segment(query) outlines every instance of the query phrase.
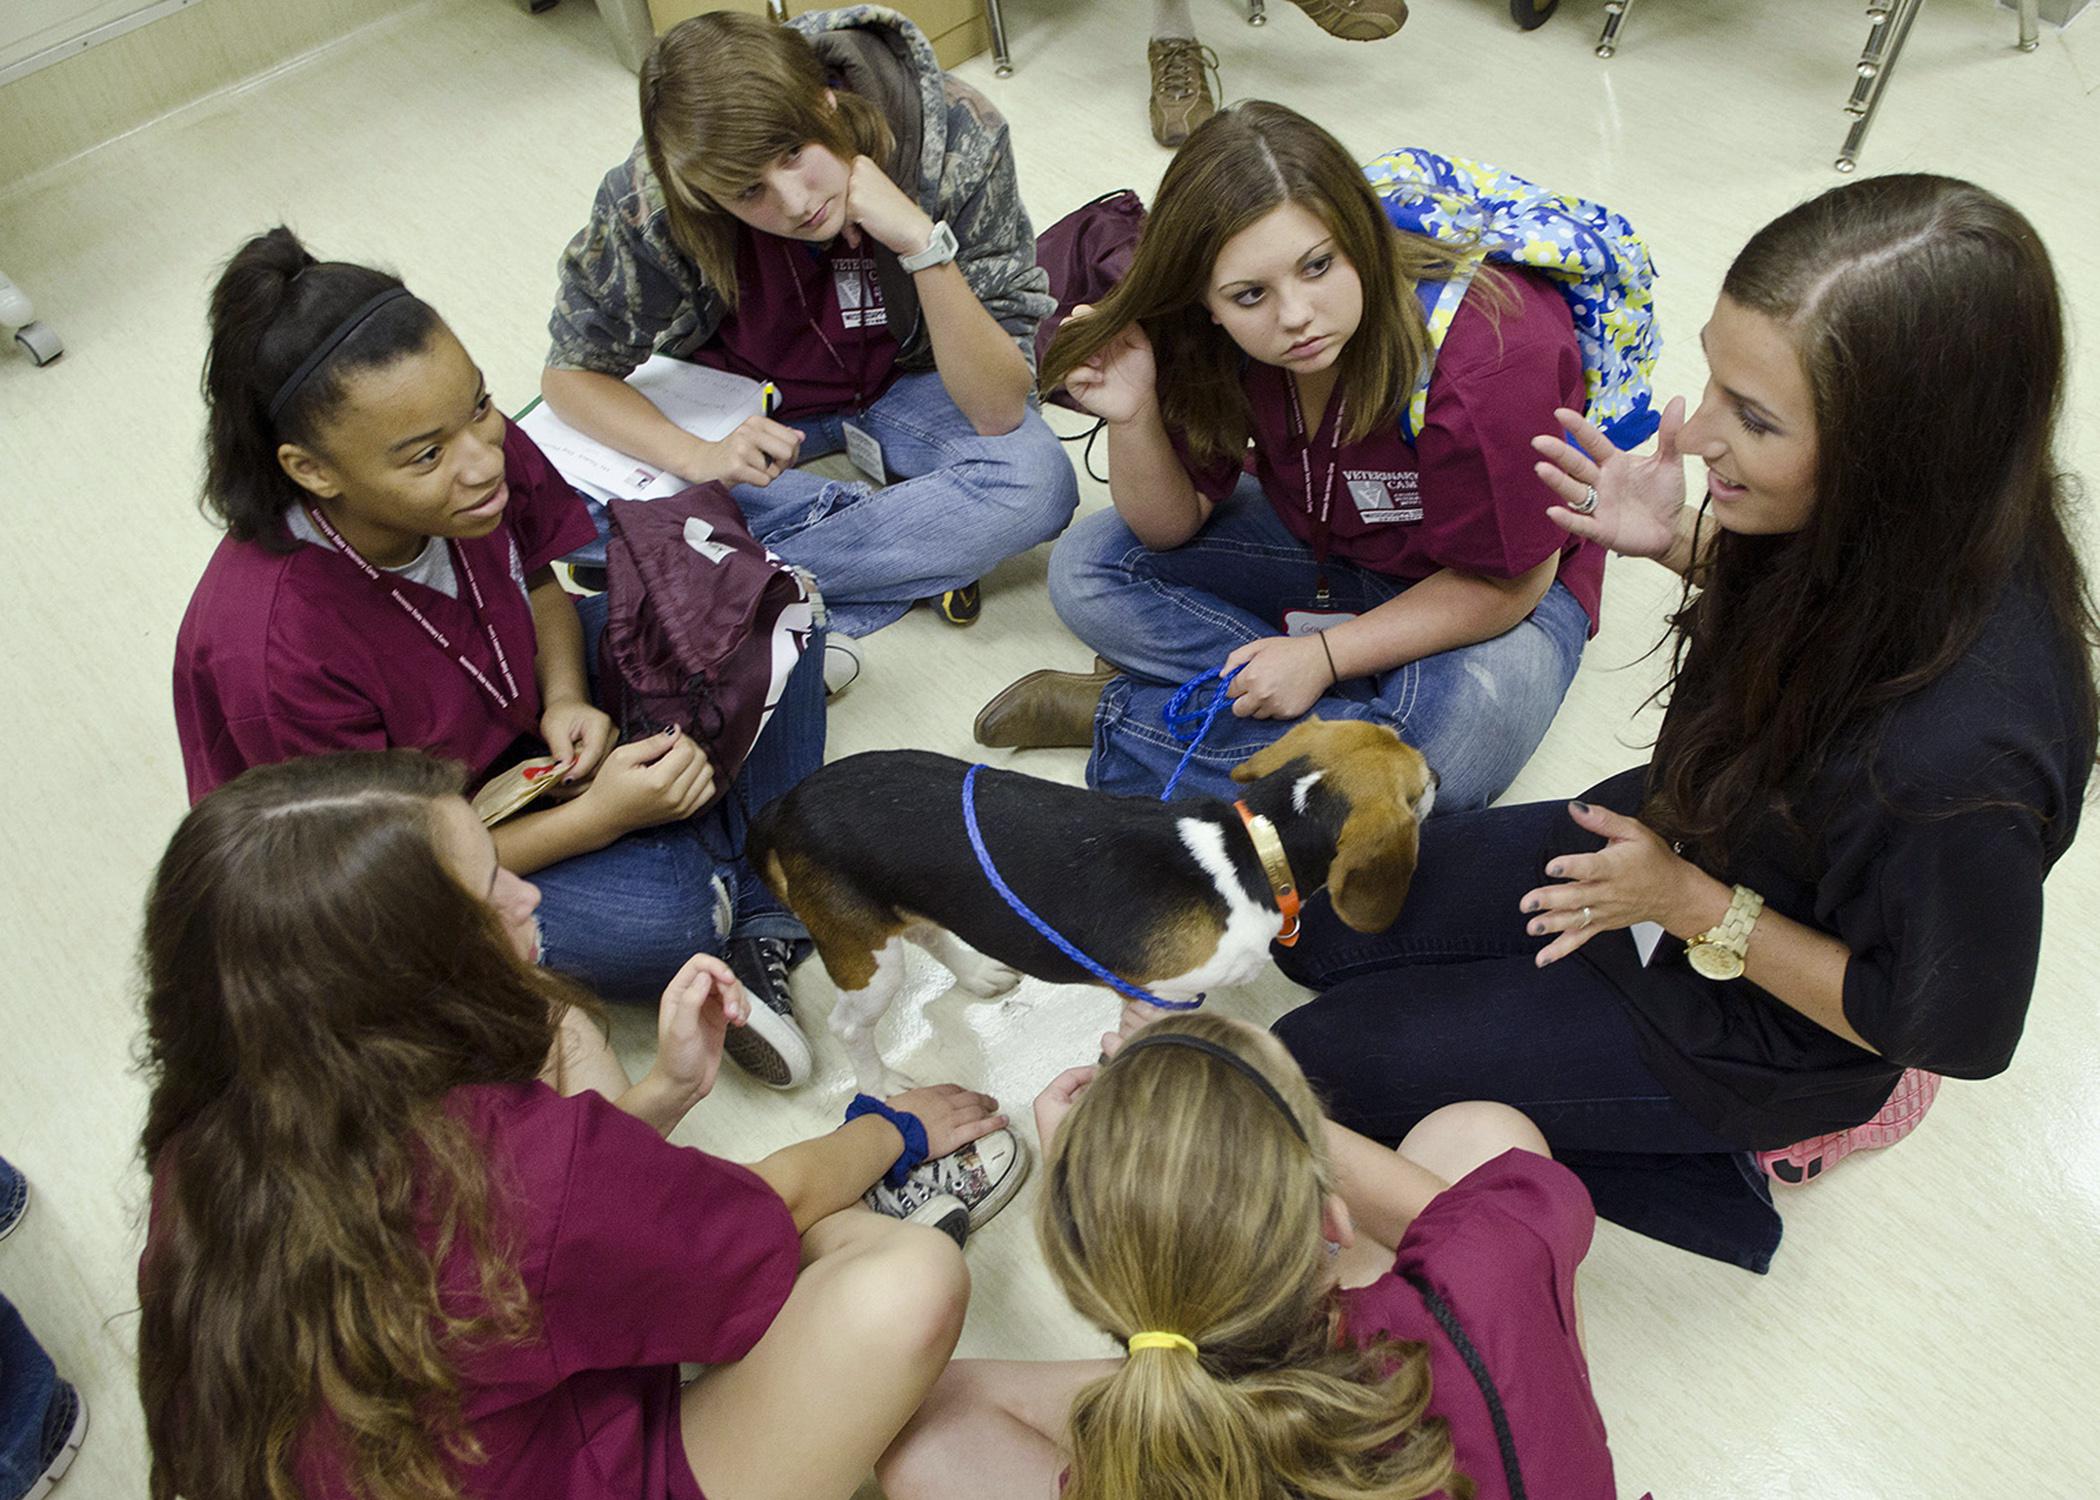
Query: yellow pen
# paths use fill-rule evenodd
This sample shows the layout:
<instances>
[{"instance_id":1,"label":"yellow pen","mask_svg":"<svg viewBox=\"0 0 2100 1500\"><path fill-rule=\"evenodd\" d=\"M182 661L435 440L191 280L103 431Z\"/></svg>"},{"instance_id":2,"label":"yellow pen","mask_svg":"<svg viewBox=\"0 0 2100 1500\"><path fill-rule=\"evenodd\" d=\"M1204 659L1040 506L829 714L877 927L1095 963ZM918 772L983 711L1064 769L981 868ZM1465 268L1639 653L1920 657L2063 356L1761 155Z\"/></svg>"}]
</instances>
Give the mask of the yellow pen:
<instances>
[{"instance_id":1,"label":"yellow pen","mask_svg":"<svg viewBox=\"0 0 2100 1500\"><path fill-rule=\"evenodd\" d=\"M781 394L777 386L771 381L761 383L759 398L760 415L769 417L781 402Z\"/></svg>"}]
</instances>

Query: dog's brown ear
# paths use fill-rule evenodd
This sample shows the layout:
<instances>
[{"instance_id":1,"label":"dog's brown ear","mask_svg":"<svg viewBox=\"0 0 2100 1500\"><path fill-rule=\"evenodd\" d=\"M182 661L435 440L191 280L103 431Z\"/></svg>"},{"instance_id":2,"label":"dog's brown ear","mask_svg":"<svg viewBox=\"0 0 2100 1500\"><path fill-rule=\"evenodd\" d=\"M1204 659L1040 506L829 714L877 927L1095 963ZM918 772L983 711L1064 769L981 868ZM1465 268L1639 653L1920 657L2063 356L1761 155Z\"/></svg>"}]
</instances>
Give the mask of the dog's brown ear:
<instances>
[{"instance_id":1,"label":"dog's brown ear","mask_svg":"<svg viewBox=\"0 0 2100 1500\"><path fill-rule=\"evenodd\" d=\"M1328 876L1328 892L1335 914L1349 927L1360 932L1381 932L1396 919L1406 898L1418 858L1419 829L1409 808L1380 803L1358 807L1347 816L1337 842L1337 851Z\"/></svg>"},{"instance_id":2,"label":"dog's brown ear","mask_svg":"<svg viewBox=\"0 0 2100 1500\"><path fill-rule=\"evenodd\" d=\"M1263 748L1234 768L1230 774L1235 783L1251 783L1277 770L1298 758L1308 756L1320 742L1328 727L1328 722L1315 718L1307 718L1291 728L1286 734Z\"/></svg>"},{"instance_id":3,"label":"dog's brown ear","mask_svg":"<svg viewBox=\"0 0 2100 1500\"><path fill-rule=\"evenodd\" d=\"M1286 763L1291 756L1282 752L1283 741L1279 740L1263 748L1233 768L1230 773L1231 779L1237 783L1252 783Z\"/></svg>"}]
</instances>

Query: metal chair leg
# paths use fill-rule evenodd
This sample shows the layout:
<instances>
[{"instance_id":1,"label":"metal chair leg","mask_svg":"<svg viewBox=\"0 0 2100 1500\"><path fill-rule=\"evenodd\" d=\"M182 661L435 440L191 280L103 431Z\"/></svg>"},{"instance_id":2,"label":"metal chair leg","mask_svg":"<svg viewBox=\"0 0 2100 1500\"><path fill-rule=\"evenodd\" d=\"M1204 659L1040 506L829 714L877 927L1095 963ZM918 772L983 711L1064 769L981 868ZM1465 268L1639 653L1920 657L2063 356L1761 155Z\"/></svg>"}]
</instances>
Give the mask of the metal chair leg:
<instances>
[{"instance_id":1,"label":"metal chair leg","mask_svg":"<svg viewBox=\"0 0 2100 1500\"><path fill-rule=\"evenodd\" d=\"M1013 68L1003 17L1001 0L984 0L984 9L990 32L995 63L995 76L1001 78L1011 77Z\"/></svg>"},{"instance_id":2,"label":"metal chair leg","mask_svg":"<svg viewBox=\"0 0 2100 1500\"><path fill-rule=\"evenodd\" d=\"M1260 27L1265 25L1267 21L1265 6L1265 0L1249 0L1248 7L1248 24L1253 27Z\"/></svg>"},{"instance_id":3,"label":"metal chair leg","mask_svg":"<svg viewBox=\"0 0 2100 1500\"><path fill-rule=\"evenodd\" d=\"M2018 6L2019 26L2018 51L2031 52L2039 47L2039 0L2019 0Z\"/></svg>"},{"instance_id":4,"label":"metal chair leg","mask_svg":"<svg viewBox=\"0 0 2100 1500\"><path fill-rule=\"evenodd\" d=\"M1859 65L1859 76L1846 109L1858 116L1849 130L1834 165L1840 173L1852 172L1905 42L1924 0L1893 0L1889 6L1877 4L1870 9L1872 29Z\"/></svg>"},{"instance_id":5,"label":"metal chair leg","mask_svg":"<svg viewBox=\"0 0 2100 1500\"><path fill-rule=\"evenodd\" d=\"M1891 12L1889 0L1870 0L1867 8L1870 25L1870 32L1856 67L1856 75L1851 94L1844 106L1847 112L1857 116L1865 113L1870 99L1875 91L1875 82L1883 69L1891 27Z\"/></svg>"},{"instance_id":6,"label":"metal chair leg","mask_svg":"<svg viewBox=\"0 0 2100 1500\"><path fill-rule=\"evenodd\" d=\"M1595 56L1608 60L1615 54L1618 37L1626 16L1633 4L1633 0L1608 0L1605 24L1595 49Z\"/></svg>"}]
</instances>

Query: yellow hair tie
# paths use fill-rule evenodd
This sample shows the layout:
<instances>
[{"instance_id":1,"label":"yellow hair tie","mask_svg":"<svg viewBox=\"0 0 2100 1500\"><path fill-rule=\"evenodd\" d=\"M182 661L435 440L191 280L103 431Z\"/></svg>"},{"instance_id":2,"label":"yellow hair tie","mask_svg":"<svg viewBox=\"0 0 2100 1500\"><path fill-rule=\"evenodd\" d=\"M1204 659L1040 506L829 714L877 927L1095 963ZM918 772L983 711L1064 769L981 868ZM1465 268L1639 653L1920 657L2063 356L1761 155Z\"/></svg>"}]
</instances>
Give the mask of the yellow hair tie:
<instances>
[{"instance_id":1,"label":"yellow hair tie","mask_svg":"<svg viewBox=\"0 0 2100 1500\"><path fill-rule=\"evenodd\" d=\"M1133 1334L1127 1341L1128 1352L1134 1353L1149 1349L1181 1349L1193 1356L1198 1355L1198 1346L1186 1337L1175 1333L1159 1331L1146 1331Z\"/></svg>"}]
</instances>

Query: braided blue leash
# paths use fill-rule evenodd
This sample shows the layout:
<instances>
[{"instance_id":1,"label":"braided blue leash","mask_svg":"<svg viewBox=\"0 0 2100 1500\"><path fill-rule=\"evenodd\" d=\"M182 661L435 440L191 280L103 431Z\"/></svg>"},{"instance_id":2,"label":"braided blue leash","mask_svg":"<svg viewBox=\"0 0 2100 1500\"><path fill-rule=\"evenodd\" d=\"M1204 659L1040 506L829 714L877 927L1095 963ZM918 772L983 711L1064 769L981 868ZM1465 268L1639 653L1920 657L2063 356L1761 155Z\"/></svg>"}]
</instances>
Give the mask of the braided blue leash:
<instances>
[{"instance_id":1,"label":"braided blue leash","mask_svg":"<svg viewBox=\"0 0 2100 1500\"><path fill-rule=\"evenodd\" d=\"M1204 996L1187 1001L1166 1000L1126 981L1088 956L1030 909L1001 877L993 862L983 837L975 808L975 782L983 764L970 766L962 785L962 809L969 838L984 876L1009 907L1063 954L1097 980L1130 999L1168 1010L1190 1011L1202 1005Z\"/></svg>"},{"instance_id":2,"label":"braided blue leash","mask_svg":"<svg viewBox=\"0 0 2100 1500\"><path fill-rule=\"evenodd\" d=\"M1170 800L1181 777L1220 713L1229 701L1226 688L1244 668L1245 663L1228 671L1204 672L1176 690L1163 711L1163 722L1175 739L1187 742L1187 748L1165 785L1160 801ZM1203 710L1192 710L1187 707L1189 701L1200 688L1213 681L1217 684L1214 694Z\"/></svg>"}]
</instances>

